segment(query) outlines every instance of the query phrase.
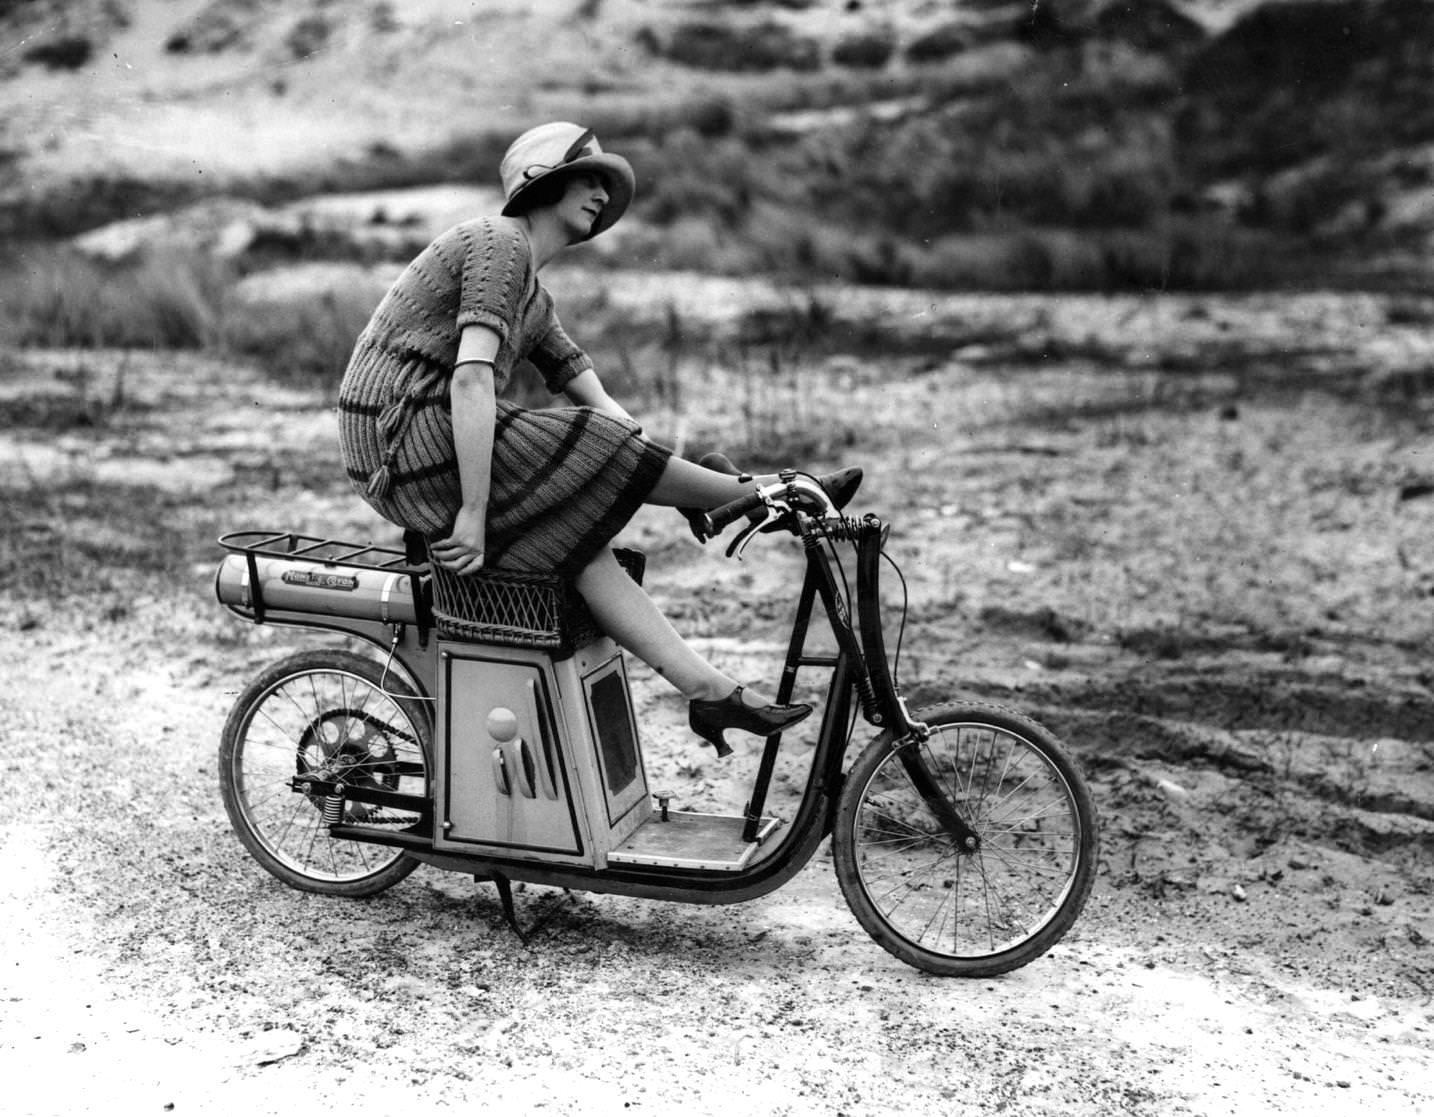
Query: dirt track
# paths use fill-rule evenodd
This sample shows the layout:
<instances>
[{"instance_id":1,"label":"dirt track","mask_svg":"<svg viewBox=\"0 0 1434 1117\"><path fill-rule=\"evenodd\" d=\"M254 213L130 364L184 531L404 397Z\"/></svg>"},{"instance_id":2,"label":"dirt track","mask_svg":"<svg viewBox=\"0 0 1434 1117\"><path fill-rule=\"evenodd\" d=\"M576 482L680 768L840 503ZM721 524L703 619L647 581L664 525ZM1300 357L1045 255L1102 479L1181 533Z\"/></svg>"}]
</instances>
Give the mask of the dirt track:
<instances>
[{"instance_id":1,"label":"dirt track","mask_svg":"<svg viewBox=\"0 0 1434 1117\"><path fill-rule=\"evenodd\" d=\"M214 750L225 709L242 682L294 638L239 625L211 603L212 538L222 526L273 522L365 536L375 525L333 479L332 439L321 398L212 361L116 354L11 355L1 375L0 483L34 562L9 571L0 610L18 637L0 698L6 781L2 1059L8 1080L38 1082L20 1112L194 1112L296 1112L331 1104L383 1114L416 1104L541 1106L550 1112L977 1113L1183 1114L1434 1111L1434 775L1426 732L1434 709L1427 664L1432 502L1410 493L1434 476L1429 418L1404 387L1428 372L1427 322L1402 326L1379 305L1175 300L1136 305L985 300L956 311L1008 324L1004 334L905 370L837 361L809 373L810 420L872 469L863 501L892 515L912 598L904 678L918 703L961 691L1028 708L1069 739L1092 775L1104 815L1105 861L1094 899L1072 935L1046 958L999 981L940 982L882 954L844 909L824 851L786 890L739 908L691 908L529 889L519 907L543 927L526 949L503 927L492 891L425 869L377 900L350 904L292 893L261 874L228 832L215 786ZM766 606L791 561L767 550L739 568L680 539L671 515L651 511L628 534L650 554L650 584L683 628L742 675L769 672L781 618ZM719 769L678 732L677 704L637 671L649 767L685 801L736 806L751 757ZM122 404L80 423L83 401L112 401L123 368ZM689 433L733 446L748 432L737 425Z\"/></svg>"}]
</instances>

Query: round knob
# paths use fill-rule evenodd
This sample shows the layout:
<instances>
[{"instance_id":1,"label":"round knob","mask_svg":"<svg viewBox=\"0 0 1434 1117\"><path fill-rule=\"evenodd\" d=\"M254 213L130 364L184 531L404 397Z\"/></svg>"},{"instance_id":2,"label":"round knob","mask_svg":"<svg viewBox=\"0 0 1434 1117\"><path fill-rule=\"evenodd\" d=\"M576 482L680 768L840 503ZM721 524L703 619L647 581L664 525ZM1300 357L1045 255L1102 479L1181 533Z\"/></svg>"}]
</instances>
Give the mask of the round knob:
<instances>
[{"instance_id":1,"label":"round knob","mask_svg":"<svg viewBox=\"0 0 1434 1117\"><path fill-rule=\"evenodd\" d=\"M489 735L496 741L503 743L510 741L517 736L519 727L517 715L507 708L497 707L492 710L486 719L486 728Z\"/></svg>"}]
</instances>

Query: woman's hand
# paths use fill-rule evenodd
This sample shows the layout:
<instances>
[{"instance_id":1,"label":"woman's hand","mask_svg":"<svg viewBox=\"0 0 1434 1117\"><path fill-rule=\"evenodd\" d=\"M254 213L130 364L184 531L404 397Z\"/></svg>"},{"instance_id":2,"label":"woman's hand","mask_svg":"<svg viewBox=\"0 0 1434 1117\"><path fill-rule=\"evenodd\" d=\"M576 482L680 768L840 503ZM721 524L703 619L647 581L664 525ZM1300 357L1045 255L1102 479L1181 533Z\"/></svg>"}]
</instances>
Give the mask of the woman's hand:
<instances>
[{"instance_id":1,"label":"woman's hand","mask_svg":"<svg viewBox=\"0 0 1434 1117\"><path fill-rule=\"evenodd\" d=\"M463 507L456 517L452 531L447 537L432 544L432 552L442 565L458 574L473 574L482 569L485 559L485 515Z\"/></svg>"},{"instance_id":2,"label":"woman's hand","mask_svg":"<svg viewBox=\"0 0 1434 1117\"><path fill-rule=\"evenodd\" d=\"M632 416L608 394L595 370L587 369L564 385L563 392L575 405L592 407L596 410L632 421Z\"/></svg>"}]
</instances>

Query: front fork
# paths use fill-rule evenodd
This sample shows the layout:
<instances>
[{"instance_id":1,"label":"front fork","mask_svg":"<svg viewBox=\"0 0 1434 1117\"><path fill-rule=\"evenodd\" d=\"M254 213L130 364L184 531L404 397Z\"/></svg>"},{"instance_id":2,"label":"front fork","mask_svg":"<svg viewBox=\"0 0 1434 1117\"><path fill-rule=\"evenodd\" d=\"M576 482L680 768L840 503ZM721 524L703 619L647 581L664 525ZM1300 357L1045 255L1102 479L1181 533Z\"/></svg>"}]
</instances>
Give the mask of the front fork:
<instances>
[{"instance_id":1,"label":"front fork","mask_svg":"<svg viewBox=\"0 0 1434 1117\"><path fill-rule=\"evenodd\" d=\"M944 792L927 762L926 741L931 733L928 726L912 717L891 673L884 640L879 591L879 565L887 529L877 517L868 515L860 522L856 538L858 615L863 662L871 709L866 714L873 724L886 728L897 742L896 753L914 789L960 851L974 854L980 847L980 838ZM863 693L863 706L868 706L868 695Z\"/></svg>"},{"instance_id":2,"label":"front fork","mask_svg":"<svg viewBox=\"0 0 1434 1117\"><path fill-rule=\"evenodd\" d=\"M968 854L978 852L981 844L979 834L970 826L945 793L927 763L923 745L924 737L912 736L896 746L896 754L912 785L943 830L960 851Z\"/></svg>"},{"instance_id":3,"label":"front fork","mask_svg":"<svg viewBox=\"0 0 1434 1117\"><path fill-rule=\"evenodd\" d=\"M860 520L829 520L821 529L803 521L801 535L809 559L776 701L785 704L793 699L797 670L802 667L826 667L833 672L818 754L829 758L827 774L811 773L829 784L833 798L840 785L841 761L853 689L865 719L898 741L898 756L915 789L958 849L971 853L979 848L979 838L941 788L924 757L922 746L930 733L927 725L911 717L890 673L881 626L879 591L879 561L887 528L876 516L867 516ZM855 542L858 557L857 590L859 632L853 622L823 546L826 539ZM781 738L780 733L768 737L745 814L744 841L755 841ZM813 608L820 597L839 648L837 655L809 654L805 647Z\"/></svg>"}]
</instances>

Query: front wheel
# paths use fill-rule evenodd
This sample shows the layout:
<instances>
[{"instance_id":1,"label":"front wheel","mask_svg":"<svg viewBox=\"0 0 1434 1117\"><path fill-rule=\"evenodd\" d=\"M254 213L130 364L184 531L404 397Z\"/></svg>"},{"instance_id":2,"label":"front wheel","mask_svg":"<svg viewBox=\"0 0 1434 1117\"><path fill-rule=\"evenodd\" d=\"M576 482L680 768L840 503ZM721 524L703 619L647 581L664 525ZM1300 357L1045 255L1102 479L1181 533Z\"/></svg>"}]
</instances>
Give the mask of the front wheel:
<instances>
[{"instance_id":1,"label":"front wheel","mask_svg":"<svg viewBox=\"0 0 1434 1117\"><path fill-rule=\"evenodd\" d=\"M395 847L333 838L322 816L323 798L306 790L305 778L418 796L428 794L429 725L426 712L407 686L369 660L349 652L324 650L298 653L276 663L259 675L239 696L224 727L219 755L221 794L234 831L255 859L275 877L300 890L352 897L373 895L404 879L418 863ZM419 811L353 802L344 804L342 822L401 829L419 822Z\"/></svg>"},{"instance_id":2,"label":"front wheel","mask_svg":"<svg viewBox=\"0 0 1434 1117\"><path fill-rule=\"evenodd\" d=\"M1014 711L981 702L949 706L924 715L930 733L926 741L878 739L863 751L847 775L838 806L833 842L836 873L846 900L863 927L883 948L914 967L942 976L986 977L1017 969L1048 951L1067 932L1082 910L1094 882L1098 847L1097 811L1083 777L1063 745L1044 727Z\"/></svg>"}]
</instances>

